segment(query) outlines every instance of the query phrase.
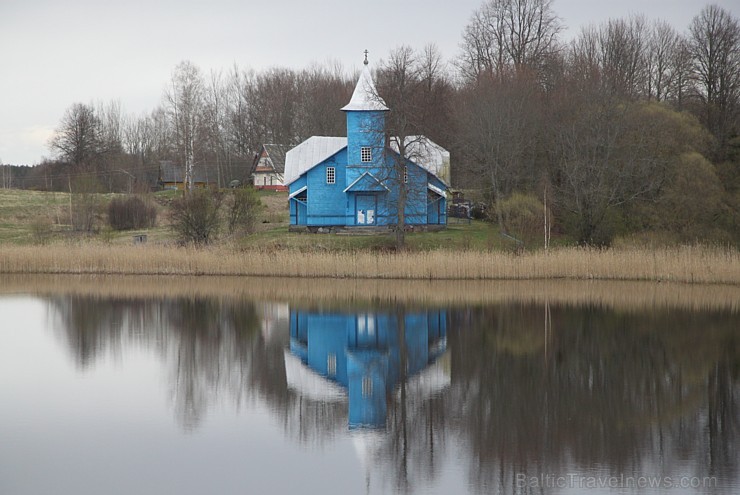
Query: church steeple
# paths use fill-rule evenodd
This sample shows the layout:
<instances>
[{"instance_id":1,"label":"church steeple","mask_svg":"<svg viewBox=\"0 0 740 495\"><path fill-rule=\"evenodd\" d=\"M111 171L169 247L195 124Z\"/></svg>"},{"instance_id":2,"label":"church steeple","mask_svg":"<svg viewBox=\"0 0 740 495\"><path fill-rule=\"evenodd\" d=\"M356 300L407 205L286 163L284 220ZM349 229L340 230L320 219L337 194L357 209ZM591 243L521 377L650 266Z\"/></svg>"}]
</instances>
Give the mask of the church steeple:
<instances>
[{"instance_id":1,"label":"church steeple","mask_svg":"<svg viewBox=\"0 0 740 495\"><path fill-rule=\"evenodd\" d=\"M387 111L389 110L382 98L378 95L369 66L367 55L368 53L365 49L365 55L364 66L349 103L340 110L345 111Z\"/></svg>"},{"instance_id":2,"label":"church steeple","mask_svg":"<svg viewBox=\"0 0 740 495\"><path fill-rule=\"evenodd\" d=\"M365 55L364 66L349 103L340 110L346 112L347 132L347 165L345 177L348 186L366 172L381 169L384 155L386 126L385 119L388 108L378 94L375 86L367 59L367 49Z\"/></svg>"}]
</instances>

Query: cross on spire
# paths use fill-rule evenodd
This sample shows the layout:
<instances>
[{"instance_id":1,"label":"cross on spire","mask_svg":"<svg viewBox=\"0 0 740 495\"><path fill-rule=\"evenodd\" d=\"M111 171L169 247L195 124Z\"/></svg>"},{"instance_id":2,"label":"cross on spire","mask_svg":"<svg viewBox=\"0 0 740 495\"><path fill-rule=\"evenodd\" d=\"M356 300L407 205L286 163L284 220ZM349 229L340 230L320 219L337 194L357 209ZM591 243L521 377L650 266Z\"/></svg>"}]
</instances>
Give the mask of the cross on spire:
<instances>
[{"instance_id":1,"label":"cross on spire","mask_svg":"<svg viewBox=\"0 0 740 495\"><path fill-rule=\"evenodd\" d=\"M364 61L364 65L368 65L368 53L369 53L367 49L365 50L364 51L364 57L365 55Z\"/></svg>"}]
</instances>

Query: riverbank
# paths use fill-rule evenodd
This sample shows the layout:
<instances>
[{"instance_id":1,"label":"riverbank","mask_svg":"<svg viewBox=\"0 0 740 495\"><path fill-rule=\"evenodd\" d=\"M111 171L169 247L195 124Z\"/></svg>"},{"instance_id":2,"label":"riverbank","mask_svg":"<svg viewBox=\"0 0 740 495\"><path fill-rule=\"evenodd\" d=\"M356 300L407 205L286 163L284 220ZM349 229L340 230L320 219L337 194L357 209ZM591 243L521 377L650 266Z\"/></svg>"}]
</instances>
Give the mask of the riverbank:
<instances>
[{"instance_id":1,"label":"riverbank","mask_svg":"<svg viewBox=\"0 0 740 495\"><path fill-rule=\"evenodd\" d=\"M158 245L130 246L80 243L67 245L35 246L0 245L0 274L153 275L241 276L358 279L460 280L546 280L550 279L644 281L740 285L740 251L733 248L717 248L690 246L649 250L636 248L614 249L561 248L517 254L506 252L430 250L426 251L390 252L355 251L243 250L221 246L201 249Z\"/></svg>"}]
</instances>

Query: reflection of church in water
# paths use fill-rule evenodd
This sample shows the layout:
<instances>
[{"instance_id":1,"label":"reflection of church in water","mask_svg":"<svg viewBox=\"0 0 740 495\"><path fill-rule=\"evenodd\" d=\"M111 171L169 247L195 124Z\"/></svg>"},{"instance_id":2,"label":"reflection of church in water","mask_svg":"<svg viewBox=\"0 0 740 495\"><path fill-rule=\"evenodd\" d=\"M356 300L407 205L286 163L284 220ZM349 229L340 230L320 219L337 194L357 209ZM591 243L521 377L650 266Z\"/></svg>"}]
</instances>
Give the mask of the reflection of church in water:
<instances>
[{"instance_id":1,"label":"reflection of church in water","mask_svg":"<svg viewBox=\"0 0 740 495\"><path fill-rule=\"evenodd\" d=\"M450 381L447 360L441 358L446 350L446 312L442 310L412 312L399 315L379 312L351 314L290 310L290 349L285 352L286 376L289 388L308 399L325 402L347 401L349 406L349 427L381 428L385 426L388 403L396 398L399 384L403 384L405 393L420 398L427 396L447 387Z\"/></svg>"}]
</instances>

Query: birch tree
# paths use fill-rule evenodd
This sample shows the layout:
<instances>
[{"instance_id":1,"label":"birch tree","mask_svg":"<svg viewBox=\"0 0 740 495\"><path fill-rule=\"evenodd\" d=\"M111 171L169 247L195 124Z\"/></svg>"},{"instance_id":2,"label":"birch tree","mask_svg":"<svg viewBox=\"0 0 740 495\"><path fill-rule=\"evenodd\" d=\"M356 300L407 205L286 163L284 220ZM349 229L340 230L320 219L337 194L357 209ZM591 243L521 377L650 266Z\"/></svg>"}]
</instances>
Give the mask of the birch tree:
<instances>
[{"instance_id":1,"label":"birch tree","mask_svg":"<svg viewBox=\"0 0 740 495\"><path fill-rule=\"evenodd\" d=\"M169 121L173 129L174 143L177 155L184 161L184 180L188 191L192 190L196 155L197 137L204 123L204 82L200 69L189 61L182 61L174 70L168 87L165 92L165 105Z\"/></svg>"},{"instance_id":2,"label":"birch tree","mask_svg":"<svg viewBox=\"0 0 740 495\"><path fill-rule=\"evenodd\" d=\"M4 189L8 189L12 187L13 181L12 182L13 175L11 166L3 164L2 160L0 158L0 186Z\"/></svg>"}]
</instances>

